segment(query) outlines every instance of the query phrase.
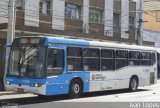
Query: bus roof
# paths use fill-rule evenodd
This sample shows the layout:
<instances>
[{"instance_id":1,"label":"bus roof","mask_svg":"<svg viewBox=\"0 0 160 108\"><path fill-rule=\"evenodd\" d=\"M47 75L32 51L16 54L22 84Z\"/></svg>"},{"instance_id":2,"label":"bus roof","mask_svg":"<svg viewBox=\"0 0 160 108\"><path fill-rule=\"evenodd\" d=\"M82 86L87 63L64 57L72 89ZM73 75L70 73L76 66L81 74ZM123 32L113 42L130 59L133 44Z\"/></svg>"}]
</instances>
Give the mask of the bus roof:
<instances>
[{"instance_id":1,"label":"bus roof","mask_svg":"<svg viewBox=\"0 0 160 108\"><path fill-rule=\"evenodd\" d=\"M109 42L103 42L99 41L95 40L97 41L92 40L94 41L82 39L73 39L60 37L56 37L40 36L23 36L26 37L45 37L47 41L47 43L51 43L62 44L74 45L78 46L76 45L85 46L100 47L116 48L125 49L123 48L138 50L151 50L156 51L156 48L152 47L142 46L133 45L121 44ZM24 37L20 37L18 38L22 38Z\"/></svg>"},{"instance_id":2,"label":"bus roof","mask_svg":"<svg viewBox=\"0 0 160 108\"><path fill-rule=\"evenodd\" d=\"M47 42L60 43L74 45L82 45L86 46L99 47L104 47L115 48L119 48L121 49L125 48L129 49L142 50L151 50L155 51L157 50L153 47L142 46L132 45L122 44L107 42L93 41L81 39L72 39L57 37L48 37L49 41Z\"/></svg>"}]
</instances>

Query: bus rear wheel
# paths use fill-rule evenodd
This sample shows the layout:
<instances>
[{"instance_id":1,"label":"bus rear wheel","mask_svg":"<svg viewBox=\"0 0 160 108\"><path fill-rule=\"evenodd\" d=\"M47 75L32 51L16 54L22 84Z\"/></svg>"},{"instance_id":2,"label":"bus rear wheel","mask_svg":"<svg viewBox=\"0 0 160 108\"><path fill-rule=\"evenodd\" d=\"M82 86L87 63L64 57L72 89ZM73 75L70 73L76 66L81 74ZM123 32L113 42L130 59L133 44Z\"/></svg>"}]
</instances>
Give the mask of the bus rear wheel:
<instances>
[{"instance_id":1,"label":"bus rear wheel","mask_svg":"<svg viewBox=\"0 0 160 108\"><path fill-rule=\"evenodd\" d=\"M69 89L69 97L73 99L74 98L79 98L82 93L83 89L82 91L82 82L80 80L74 79L76 80L71 81Z\"/></svg>"},{"instance_id":2,"label":"bus rear wheel","mask_svg":"<svg viewBox=\"0 0 160 108\"><path fill-rule=\"evenodd\" d=\"M129 89L132 93L133 92L137 91L138 85L138 79L136 77L132 77L130 80Z\"/></svg>"}]
</instances>

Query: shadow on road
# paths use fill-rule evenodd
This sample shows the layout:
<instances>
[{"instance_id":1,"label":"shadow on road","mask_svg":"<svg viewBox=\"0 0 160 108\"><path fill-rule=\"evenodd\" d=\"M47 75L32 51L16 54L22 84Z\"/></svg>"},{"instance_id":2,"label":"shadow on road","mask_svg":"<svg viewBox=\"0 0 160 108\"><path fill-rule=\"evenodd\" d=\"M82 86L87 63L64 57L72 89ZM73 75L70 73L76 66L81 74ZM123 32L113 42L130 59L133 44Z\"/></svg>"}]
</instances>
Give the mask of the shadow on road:
<instances>
[{"instance_id":1,"label":"shadow on road","mask_svg":"<svg viewBox=\"0 0 160 108\"><path fill-rule=\"evenodd\" d=\"M0 105L1 107L3 103L14 103L18 105L25 105L34 104L43 103L52 102L65 100L69 100L71 99L67 96L69 95L59 95L55 96L41 97L36 96L38 97L30 97L24 98L8 99L0 100L1 102L0 101ZM105 96L119 94L125 94L130 92L127 90L111 90L113 91L109 91L97 92L87 93L83 94L80 98L95 97L101 96ZM137 92L149 91L150 90L144 89L139 89Z\"/></svg>"}]
</instances>

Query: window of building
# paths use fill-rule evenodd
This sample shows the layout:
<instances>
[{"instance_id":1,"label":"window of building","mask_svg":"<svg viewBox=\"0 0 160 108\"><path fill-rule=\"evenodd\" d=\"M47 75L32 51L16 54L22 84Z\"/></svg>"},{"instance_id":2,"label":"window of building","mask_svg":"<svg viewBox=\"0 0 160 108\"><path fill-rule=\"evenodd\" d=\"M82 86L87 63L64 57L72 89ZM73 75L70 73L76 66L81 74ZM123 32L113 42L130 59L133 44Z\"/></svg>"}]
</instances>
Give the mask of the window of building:
<instances>
[{"instance_id":1,"label":"window of building","mask_svg":"<svg viewBox=\"0 0 160 108\"><path fill-rule=\"evenodd\" d=\"M101 70L104 71L111 70L115 70L115 62L114 53L115 55L114 50L102 49L101 52Z\"/></svg>"},{"instance_id":2,"label":"window of building","mask_svg":"<svg viewBox=\"0 0 160 108\"><path fill-rule=\"evenodd\" d=\"M90 23L101 23L102 21L102 11L100 10L90 9L89 14L89 19Z\"/></svg>"},{"instance_id":3,"label":"window of building","mask_svg":"<svg viewBox=\"0 0 160 108\"><path fill-rule=\"evenodd\" d=\"M114 13L113 16L113 26L118 27L120 26L120 18L119 14Z\"/></svg>"},{"instance_id":4,"label":"window of building","mask_svg":"<svg viewBox=\"0 0 160 108\"><path fill-rule=\"evenodd\" d=\"M68 66L68 71L82 71L83 70L82 67L83 64L82 59L82 48L76 47L68 47L67 50L67 60L68 64L67 62Z\"/></svg>"},{"instance_id":5,"label":"window of building","mask_svg":"<svg viewBox=\"0 0 160 108\"><path fill-rule=\"evenodd\" d=\"M24 0L16 0L16 4L14 5L16 5L16 9L19 10L23 10L24 8Z\"/></svg>"},{"instance_id":6,"label":"window of building","mask_svg":"<svg viewBox=\"0 0 160 108\"><path fill-rule=\"evenodd\" d=\"M151 65L151 53L149 52L142 52L141 55L141 65Z\"/></svg>"},{"instance_id":7,"label":"window of building","mask_svg":"<svg viewBox=\"0 0 160 108\"><path fill-rule=\"evenodd\" d=\"M60 75L63 71L64 69L64 50L60 49L49 49L48 51L48 55L47 62L48 60L47 65L47 75L50 76Z\"/></svg>"},{"instance_id":8,"label":"window of building","mask_svg":"<svg viewBox=\"0 0 160 108\"><path fill-rule=\"evenodd\" d=\"M100 69L100 61L99 63L100 59L100 53L99 49L93 48L86 48L84 49L83 49L84 63L84 70L87 71L99 71Z\"/></svg>"},{"instance_id":9,"label":"window of building","mask_svg":"<svg viewBox=\"0 0 160 108\"><path fill-rule=\"evenodd\" d=\"M72 4L66 3L65 8L65 17L69 19L80 19L80 6Z\"/></svg>"},{"instance_id":10,"label":"window of building","mask_svg":"<svg viewBox=\"0 0 160 108\"><path fill-rule=\"evenodd\" d=\"M129 54L129 65L140 65L140 52L136 51L130 51Z\"/></svg>"},{"instance_id":11,"label":"window of building","mask_svg":"<svg viewBox=\"0 0 160 108\"><path fill-rule=\"evenodd\" d=\"M116 69L118 69L122 68L126 66L128 66L128 51L122 50L117 50L116 53Z\"/></svg>"},{"instance_id":12,"label":"window of building","mask_svg":"<svg viewBox=\"0 0 160 108\"><path fill-rule=\"evenodd\" d=\"M135 20L134 22L134 17L129 17L129 28L134 28L134 24Z\"/></svg>"},{"instance_id":13,"label":"window of building","mask_svg":"<svg viewBox=\"0 0 160 108\"><path fill-rule=\"evenodd\" d=\"M40 13L44 15L50 15L51 13L51 0L40 0Z\"/></svg>"}]
</instances>

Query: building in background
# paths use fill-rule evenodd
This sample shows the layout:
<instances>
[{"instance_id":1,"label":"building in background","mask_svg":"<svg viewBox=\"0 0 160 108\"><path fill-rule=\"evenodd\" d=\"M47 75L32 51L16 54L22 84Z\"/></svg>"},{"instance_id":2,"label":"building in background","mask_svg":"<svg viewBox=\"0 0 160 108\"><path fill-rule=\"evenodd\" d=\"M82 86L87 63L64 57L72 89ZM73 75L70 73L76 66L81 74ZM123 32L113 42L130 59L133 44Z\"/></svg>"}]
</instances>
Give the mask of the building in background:
<instances>
[{"instance_id":1,"label":"building in background","mask_svg":"<svg viewBox=\"0 0 160 108\"><path fill-rule=\"evenodd\" d=\"M151 1L149 0L145 0L144 3L144 27L143 36L144 40L148 41L155 42L155 47L160 47L160 1L155 0Z\"/></svg>"},{"instance_id":2,"label":"building in background","mask_svg":"<svg viewBox=\"0 0 160 108\"><path fill-rule=\"evenodd\" d=\"M137 32L139 17L138 11L139 9L139 2L135 2L130 0L17 0L15 8L16 8L16 20L15 35L16 37L23 36L39 35L54 36L58 36L73 38L93 39L97 39L103 41L110 41L118 43L137 44ZM2 56L2 50L5 44L7 34L8 12L8 0L1 0L0 3L0 56ZM0 76L2 80L4 70L4 66L0 58ZM144 41L142 45L148 45L150 46L154 45L154 42Z\"/></svg>"}]
</instances>

